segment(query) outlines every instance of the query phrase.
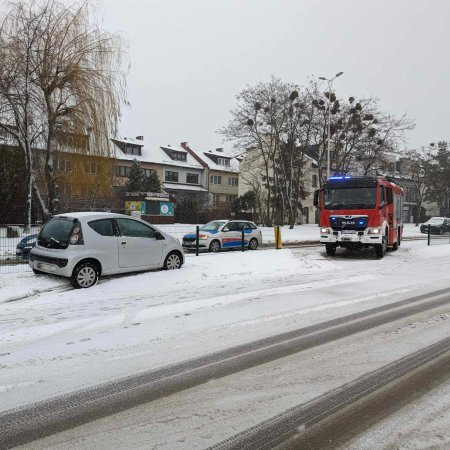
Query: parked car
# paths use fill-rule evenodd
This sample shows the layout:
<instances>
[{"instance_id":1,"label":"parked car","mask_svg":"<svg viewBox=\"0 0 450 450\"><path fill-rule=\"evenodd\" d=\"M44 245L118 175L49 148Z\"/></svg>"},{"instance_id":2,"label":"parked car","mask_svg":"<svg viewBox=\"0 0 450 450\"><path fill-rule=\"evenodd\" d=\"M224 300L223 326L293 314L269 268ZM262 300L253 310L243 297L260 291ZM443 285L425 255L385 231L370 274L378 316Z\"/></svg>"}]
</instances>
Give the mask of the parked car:
<instances>
[{"instance_id":1,"label":"parked car","mask_svg":"<svg viewBox=\"0 0 450 450\"><path fill-rule=\"evenodd\" d=\"M430 226L430 234L442 234L450 231L450 219L443 217L432 217L426 222L421 225L420 228L421 233L428 233L428 226Z\"/></svg>"},{"instance_id":2,"label":"parked car","mask_svg":"<svg viewBox=\"0 0 450 450\"><path fill-rule=\"evenodd\" d=\"M29 263L35 273L44 272L69 278L74 288L87 288L96 284L99 276L161 268L168 269L180 269L185 260L182 247L178 240L140 219L120 214L87 212L78 212L58 215L45 224L38 236L36 246L31 250Z\"/></svg>"},{"instance_id":3,"label":"parked car","mask_svg":"<svg viewBox=\"0 0 450 450\"><path fill-rule=\"evenodd\" d=\"M36 244L37 234L35 234L27 236L20 240L16 247L16 255L22 257L22 259L27 259L29 258L29 254L31 250Z\"/></svg>"},{"instance_id":4,"label":"parked car","mask_svg":"<svg viewBox=\"0 0 450 450\"><path fill-rule=\"evenodd\" d=\"M206 250L213 252L217 252L222 249L235 248L240 248L242 245L242 230L244 230L244 245L249 249L256 250L262 242L262 235L261 231L253 222L241 220L216 220L208 223L200 228L199 241L199 249ZM183 238L183 247L187 250L194 250L196 247L196 233L186 234Z\"/></svg>"}]
</instances>

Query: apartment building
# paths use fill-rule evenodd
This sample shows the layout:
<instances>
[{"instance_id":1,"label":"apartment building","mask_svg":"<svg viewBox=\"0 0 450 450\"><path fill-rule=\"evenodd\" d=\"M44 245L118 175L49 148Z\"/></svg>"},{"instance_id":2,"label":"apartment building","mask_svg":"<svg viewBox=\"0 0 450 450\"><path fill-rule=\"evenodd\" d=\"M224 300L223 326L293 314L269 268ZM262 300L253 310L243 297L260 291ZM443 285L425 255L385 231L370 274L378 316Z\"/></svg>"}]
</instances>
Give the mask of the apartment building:
<instances>
[{"instance_id":1,"label":"apartment building","mask_svg":"<svg viewBox=\"0 0 450 450\"><path fill-rule=\"evenodd\" d=\"M190 148L187 142L182 142L181 147L187 151L205 170L207 174L207 188L212 198L212 205L216 207L229 205L239 196L239 161L232 155L228 153L222 148L218 148L214 150L204 151L194 150Z\"/></svg>"}]
</instances>

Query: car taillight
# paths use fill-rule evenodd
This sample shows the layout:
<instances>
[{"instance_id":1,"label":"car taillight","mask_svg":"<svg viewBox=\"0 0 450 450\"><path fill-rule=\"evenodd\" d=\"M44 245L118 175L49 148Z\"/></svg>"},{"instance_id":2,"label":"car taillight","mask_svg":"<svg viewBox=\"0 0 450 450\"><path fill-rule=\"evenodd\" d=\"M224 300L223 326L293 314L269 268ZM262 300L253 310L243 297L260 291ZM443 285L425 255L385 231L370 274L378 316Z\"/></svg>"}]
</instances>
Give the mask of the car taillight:
<instances>
[{"instance_id":1,"label":"car taillight","mask_svg":"<svg viewBox=\"0 0 450 450\"><path fill-rule=\"evenodd\" d=\"M72 229L69 241L71 245L83 245L84 243L82 231L80 222L76 222Z\"/></svg>"}]
</instances>

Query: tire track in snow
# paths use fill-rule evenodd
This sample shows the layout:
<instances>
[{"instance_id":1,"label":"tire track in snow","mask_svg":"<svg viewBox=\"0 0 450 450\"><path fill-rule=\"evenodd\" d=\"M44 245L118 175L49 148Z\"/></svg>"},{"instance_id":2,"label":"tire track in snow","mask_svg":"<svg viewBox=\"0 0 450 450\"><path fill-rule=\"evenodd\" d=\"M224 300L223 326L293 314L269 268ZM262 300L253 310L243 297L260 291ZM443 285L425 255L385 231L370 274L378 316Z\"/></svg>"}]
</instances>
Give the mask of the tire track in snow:
<instances>
[{"instance_id":1,"label":"tire track in snow","mask_svg":"<svg viewBox=\"0 0 450 450\"><path fill-rule=\"evenodd\" d=\"M448 288L368 310L232 348L159 369L145 372L75 392L0 413L0 447L7 448L29 442L97 419L207 382L222 377L312 348L319 345L336 340L409 316L450 303L450 288Z\"/></svg>"},{"instance_id":2,"label":"tire track in snow","mask_svg":"<svg viewBox=\"0 0 450 450\"><path fill-rule=\"evenodd\" d=\"M210 447L211 450L269 449L274 447L287 449L336 448L338 444L343 444L343 434L352 434L361 422L368 422L370 418L379 416L385 408L391 408L404 401L404 397L412 394L416 396L422 391L449 377L448 371L450 367L450 339L449 337L382 367L300 405L293 407L238 434ZM343 417L327 426L319 426L321 421L354 404L418 369L423 369L419 382L412 386L411 379L401 386L390 386L390 395L384 395L384 403L380 404L375 398L378 408L371 407L370 401L356 412L344 412ZM318 424L315 429L309 430L314 424ZM353 420L348 420L350 415Z\"/></svg>"}]
</instances>

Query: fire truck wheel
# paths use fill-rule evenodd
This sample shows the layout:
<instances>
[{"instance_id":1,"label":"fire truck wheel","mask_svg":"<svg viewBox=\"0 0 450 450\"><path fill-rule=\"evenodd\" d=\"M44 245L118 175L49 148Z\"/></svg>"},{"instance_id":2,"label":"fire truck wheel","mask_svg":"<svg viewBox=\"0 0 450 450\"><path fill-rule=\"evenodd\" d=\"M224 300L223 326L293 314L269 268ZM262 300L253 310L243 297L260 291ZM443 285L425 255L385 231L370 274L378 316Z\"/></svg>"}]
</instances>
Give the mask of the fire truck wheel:
<instances>
[{"instance_id":1,"label":"fire truck wheel","mask_svg":"<svg viewBox=\"0 0 450 450\"><path fill-rule=\"evenodd\" d=\"M392 248L392 252L393 251L399 250L397 249L399 248L401 239L400 238L400 230L398 230L397 239L397 241L393 244Z\"/></svg>"},{"instance_id":2,"label":"fire truck wheel","mask_svg":"<svg viewBox=\"0 0 450 450\"><path fill-rule=\"evenodd\" d=\"M383 237L383 243L375 246L376 254L377 259L380 259L384 257L386 252L386 240L384 235Z\"/></svg>"},{"instance_id":3,"label":"fire truck wheel","mask_svg":"<svg viewBox=\"0 0 450 450\"><path fill-rule=\"evenodd\" d=\"M326 244L326 250L327 256L334 256L336 253L336 245L332 244Z\"/></svg>"}]
</instances>

